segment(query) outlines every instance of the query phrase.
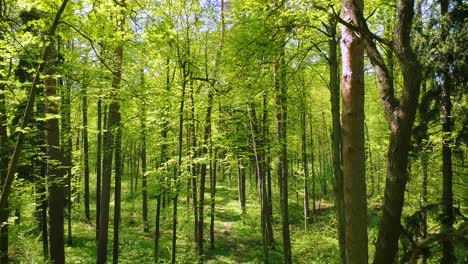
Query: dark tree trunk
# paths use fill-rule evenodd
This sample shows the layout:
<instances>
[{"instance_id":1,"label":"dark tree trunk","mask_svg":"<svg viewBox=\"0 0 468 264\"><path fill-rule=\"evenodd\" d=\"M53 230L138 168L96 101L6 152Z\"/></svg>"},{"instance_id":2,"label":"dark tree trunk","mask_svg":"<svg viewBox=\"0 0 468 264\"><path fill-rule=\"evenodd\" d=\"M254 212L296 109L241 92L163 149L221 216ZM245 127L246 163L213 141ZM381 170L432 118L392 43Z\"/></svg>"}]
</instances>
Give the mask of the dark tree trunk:
<instances>
[{"instance_id":1,"label":"dark tree trunk","mask_svg":"<svg viewBox=\"0 0 468 264\"><path fill-rule=\"evenodd\" d=\"M84 202L85 216L87 221L89 222L91 221L90 210L90 206L89 177L89 155L88 132L88 104L88 100L87 89L86 84L83 84L82 89L82 118L83 130L82 134L83 138L83 149L84 171Z\"/></svg>"},{"instance_id":2,"label":"dark tree trunk","mask_svg":"<svg viewBox=\"0 0 468 264\"><path fill-rule=\"evenodd\" d=\"M262 233L263 255L263 262L268 263L269 256L268 252L269 246L268 240L269 240L267 225L267 219L269 216L268 210L266 205L267 201L267 197L265 179L264 163L263 146L262 147L263 141L259 132L255 109L253 103L249 103L247 107L248 107L252 140L252 145L255 158L256 170L256 174L259 184L258 188L260 200L261 216L261 221L260 221Z\"/></svg>"},{"instance_id":3,"label":"dark tree trunk","mask_svg":"<svg viewBox=\"0 0 468 264\"><path fill-rule=\"evenodd\" d=\"M204 219L204 198L205 186L207 170L207 165L205 161L201 166L200 181L200 189L199 193L200 197L199 199L198 220L198 241L197 239L198 247L198 261L203 263L203 241ZM208 146L212 147L211 146L211 120L213 101L213 93L211 85L210 85L208 93L208 103L205 121L204 138L204 144L202 148L202 155L205 156L208 154Z\"/></svg>"},{"instance_id":4,"label":"dark tree trunk","mask_svg":"<svg viewBox=\"0 0 468 264\"><path fill-rule=\"evenodd\" d=\"M114 202L115 200L114 212L113 235L114 233L113 242L113 263L116 264L119 262L119 231L121 212L121 188L122 168L121 147L122 129L120 124L121 120L120 113L118 113L117 118L117 127L115 139L114 143L115 159L115 187Z\"/></svg>"},{"instance_id":5,"label":"dark tree trunk","mask_svg":"<svg viewBox=\"0 0 468 264\"><path fill-rule=\"evenodd\" d=\"M9 142L7 132L7 116L6 101L5 96L6 88L4 84L0 84L0 188L3 188L6 178L8 166L9 146ZM0 221L1 225L0 232L0 263L4 264L8 263L8 246L9 242L8 233L8 224L3 224L8 220L9 212L8 208L2 208L0 211ZM44 184L43 178L40 185L43 186ZM38 191L45 192L44 188ZM42 194L41 197L45 200ZM45 208L41 208L42 211ZM46 225L43 222L42 225ZM42 201L39 203L42 204Z\"/></svg>"},{"instance_id":6,"label":"dark tree trunk","mask_svg":"<svg viewBox=\"0 0 468 264\"><path fill-rule=\"evenodd\" d=\"M115 60L114 65L114 72L112 81L111 102L109 105L109 111L106 123L106 130L104 134L103 145L104 149L103 162L103 167L101 193L98 240L97 255L97 264L106 264L108 248L108 232L110 203L112 163L113 152L115 148L114 135L114 131L120 130L120 106L118 96L120 86L122 77L123 51L123 46L117 46L114 51L114 56ZM125 13L123 9L121 18L117 29L122 32L125 22Z\"/></svg>"},{"instance_id":7,"label":"dark tree trunk","mask_svg":"<svg viewBox=\"0 0 468 264\"><path fill-rule=\"evenodd\" d=\"M13 182L21 152L22 151L25 134L26 133L18 132L16 142L5 179L0 199L0 211L1 211L7 208L8 197L11 191L11 186ZM45 62L51 57L50 55L52 47L51 45L46 45L42 53L41 62L36 69L36 73L31 85L31 88L28 95L28 101L25 110L21 119L20 130L18 131L23 131L28 126L35 101L37 85L40 83L40 75L44 71ZM50 38L54 37L58 24L68 2L68 0L64 0L56 14L53 22L47 34Z\"/></svg>"},{"instance_id":8,"label":"dark tree trunk","mask_svg":"<svg viewBox=\"0 0 468 264\"><path fill-rule=\"evenodd\" d=\"M342 164L342 139L340 117L340 94L337 51L338 44L336 37L336 27L337 23L335 18L330 17L328 26L329 40L329 55L330 95L332 122L332 154L334 178L334 185L335 207L337 223L337 232L341 263L346 263L345 252L345 233L344 190Z\"/></svg>"},{"instance_id":9,"label":"dark tree trunk","mask_svg":"<svg viewBox=\"0 0 468 264\"><path fill-rule=\"evenodd\" d=\"M365 161L364 134L364 47L362 38L349 28L343 25L341 30L342 32L342 41L341 45L342 55L342 96L343 108L342 112L343 164L344 205L345 215L345 251L346 263L368 263L367 213ZM354 3L344 1L342 10L346 21L350 20L355 25L357 22L349 11L350 7ZM363 6L363 1L354 1L355 5Z\"/></svg>"},{"instance_id":10,"label":"dark tree trunk","mask_svg":"<svg viewBox=\"0 0 468 264\"><path fill-rule=\"evenodd\" d=\"M443 135L442 150L442 167L443 179L442 206L443 216L441 221L442 223L442 232L448 233L452 231L454 222L455 221L453 209L453 185L452 180L453 176L452 165L452 144L453 146L452 132L453 122L451 116L452 105L451 101L450 64L449 58L446 56L443 62L443 71L441 75L442 107L442 131ZM443 254L441 262L450 264L455 262L454 246L449 238L442 243L442 252ZM442 20L448 19L446 17L449 4L449 0L440 0ZM446 42L448 35L448 29L449 25L443 20L442 23L441 41Z\"/></svg>"},{"instance_id":11,"label":"dark tree trunk","mask_svg":"<svg viewBox=\"0 0 468 264\"><path fill-rule=\"evenodd\" d=\"M66 202L67 210L67 244L72 245L72 182L72 146L71 123L71 85L64 85L61 87L62 95L62 123L61 144L64 161L63 161L67 176L66 181L66 186L67 204Z\"/></svg>"},{"instance_id":12,"label":"dark tree trunk","mask_svg":"<svg viewBox=\"0 0 468 264\"><path fill-rule=\"evenodd\" d=\"M281 51L273 66L274 86L275 95L276 121L278 148L278 178L280 193L282 224L283 251L284 257L284 263L288 264L292 263L289 224L288 195L288 170L287 135L287 96L286 75L284 53L284 43L281 43Z\"/></svg>"},{"instance_id":13,"label":"dark tree trunk","mask_svg":"<svg viewBox=\"0 0 468 264\"><path fill-rule=\"evenodd\" d=\"M52 116L46 120L47 160L47 179L48 183L49 227L49 244L50 260L54 263L65 263L64 242L64 187L65 185L64 172L61 166L63 158L60 148L60 140L59 121L56 116L59 112L58 105L54 97L57 97L57 83L53 76L56 72L54 68L57 64L57 58L56 45L55 41L50 40L50 44L49 54L45 63L44 72L46 76L44 80L46 100L45 102L46 110L46 114Z\"/></svg>"},{"instance_id":14,"label":"dark tree trunk","mask_svg":"<svg viewBox=\"0 0 468 264\"><path fill-rule=\"evenodd\" d=\"M98 98L97 107L97 142L96 147L97 145L96 153L97 151L96 160L96 223L95 221L96 227L96 240L98 239L99 229L100 204L101 190L102 165L102 100L101 95L102 97L102 90L101 90Z\"/></svg>"},{"instance_id":15,"label":"dark tree trunk","mask_svg":"<svg viewBox=\"0 0 468 264\"><path fill-rule=\"evenodd\" d=\"M148 209L147 202L148 198L147 189L147 178L146 173L147 169L146 150L146 109L145 104L146 103L142 102L140 116L141 126L140 124L141 132L141 157L142 179L142 203L143 229L144 232L149 232L148 219Z\"/></svg>"}]
</instances>

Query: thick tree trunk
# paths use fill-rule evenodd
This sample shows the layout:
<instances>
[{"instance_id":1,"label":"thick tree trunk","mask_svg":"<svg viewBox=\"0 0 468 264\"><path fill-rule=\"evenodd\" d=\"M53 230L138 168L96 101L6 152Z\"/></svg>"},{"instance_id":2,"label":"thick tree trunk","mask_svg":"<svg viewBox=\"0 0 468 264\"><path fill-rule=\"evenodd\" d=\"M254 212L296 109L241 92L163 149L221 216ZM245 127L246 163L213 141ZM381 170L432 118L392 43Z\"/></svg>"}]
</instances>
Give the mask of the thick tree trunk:
<instances>
[{"instance_id":1,"label":"thick tree trunk","mask_svg":"<svg viewBox=\"0 0 468 264\"><path fill-rule=\"evenodd\" d=\"M342 94L343 108L342 112L343 164L344 205L345 213L345 251L346 263L368 263L367 213L365 161L364 136L364 47L362 39L354 32L349 28L343 25L341 29L342 33L342 40L341 44L342 56ZM344 20L351 20L353 24L357 23L349 12L349 7L352 3L344 1L343 6ZM364 1L355 1L356 4L362 6Z\"/></svg>"},{"instance_id":2,"label":"thick tree trunk","mask_svg":"<svg viewBox=\"0 0 468 264\"><path fill-rule=\"evenodd\" d=\"M342 164L342 139L340 117L340 91L338 73L338 66L337 49L338 45L336 37L336 20L332 16L329 20L329 43L329 54L330 96L332 120L332 155L334 179L334 186L333 186L335 201L335 208L337 223L337 232L341 263L346 263L345 252L345 228L344 195L344 190Z\"/></svg>"},{"instance_id":3,"label":"thick tree trunk","mask_svg":"<svg viewBox=\"0 0 468 264\"><path fill-rule=\"evenodd\" d=\"M400 225L401 214L404 201L404 192L407 180L408 154L412 128L418 103L419 92L421 81L420 66L410 44L412 21L414 13L414 0L399 0L398 4L394 40L392 47L395 52L403 78L403 84L401 96L398 100L395 96L392 71L387 66L374 41L375 36L370 31L363 16L363 7L356 5L349 5L349 11L365 43L367 54L374 69L379 82L380 90L384 111L391 130L387 160L387 173L383 206L383 210L373 263L394 263L398 248L398 240L401 232ZM387 45L392 45L384 40L379 40Z\"/></svg>"},{"instance_id":4,"label":"thick tree trunk","mask_svg":"<svg viewBox=\"0 0 468 264\"><path fill-rule=\"evenodd\" d=\"M57 83L53 76L56 72L55 69L57 57L55 41L50 40L49 55L45 63L44 72L46 76L44 80L46 100L46 114L50 115L46 122L47 160L47 180L48 184L49 224L49 244L50 260L54 263L65 263L64 240L64 223L63 219L64 213L64 187L65 185L64 172L61 166L63 158L60 148L60 140L59 121L57 115L59 112L59 108L55 97L57 96Z\"/></svg>"}]
</instances>

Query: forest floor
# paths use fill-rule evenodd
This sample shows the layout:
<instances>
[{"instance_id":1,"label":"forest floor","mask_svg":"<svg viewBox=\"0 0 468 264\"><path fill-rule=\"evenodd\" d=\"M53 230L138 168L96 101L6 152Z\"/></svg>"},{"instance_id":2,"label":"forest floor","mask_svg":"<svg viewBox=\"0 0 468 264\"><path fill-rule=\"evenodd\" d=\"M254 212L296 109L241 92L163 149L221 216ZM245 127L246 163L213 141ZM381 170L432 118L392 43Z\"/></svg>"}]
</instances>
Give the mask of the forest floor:
<instances>
[{"instance_id":1,"label":"forest floor","mask_svg":"<svg viewBox=\"0 0 468 264\"><path fill-rule=\"evenodd\" d=\"M246 208L246 214L242 215L237 196L237 189L228 187L221 182L217 185L214 229L215 233L214 249L210 249L210 191L208 187L205 194L205 214L204 243L206 263L214 264L219 263L260 263L263 257L259 206L258 198L253 189L248 192ZM314 217L310 229L305 232L303 222L303 211L300 199L290 199L290 223L293 263L335 263L338 257L333 208L327 198L316 204L321 208ZM141 218L141 193L136 193L132 196L128 193L123 193L120 232L120 254L119 263L152 263L154 248L154 238L155 192L150 184L148 190L149 224L151 232L143 233L143 222ZM65 248L67 263L95 263L96 249L94 219L88 224L85 218L82 202L75 201L73 212L73 244ZM12 226L10 230L12 263L46 263L41 256L41 246L40 235L37 231L37 223L33 217L22 217L21 224ZM196 263L193 229L193 211L191 206L186 204L185 196L181 195L179 200L177 242L177 263ZM170 263L171 241L172 206L166 205L161 212L160 263ZM270 263L282 263L281 217L279 203L273 202L274 248L269 251ZM33 215L34 203L25 199L22 208L22 216ZM112 254L112 225L109 225L109 262ZM113 212L113 204L111 204L111 224ZM279 201L278 197L273 197L273 201Z\"/></svg>"}]
</instances>

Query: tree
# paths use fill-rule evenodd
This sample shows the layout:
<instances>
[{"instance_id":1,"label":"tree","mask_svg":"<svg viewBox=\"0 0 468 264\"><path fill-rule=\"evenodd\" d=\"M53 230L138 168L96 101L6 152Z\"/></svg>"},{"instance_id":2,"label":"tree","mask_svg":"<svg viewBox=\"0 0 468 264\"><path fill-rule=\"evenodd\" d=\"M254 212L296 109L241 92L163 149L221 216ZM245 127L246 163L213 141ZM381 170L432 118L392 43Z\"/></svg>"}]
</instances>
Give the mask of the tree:
<instances>
[{"instance_id":1,"label":"tree","mask_svg":"<svg viewBox=\"0 0 468 264\"><path fill-rule=\"evenodd\" d=\"M408 156L412 128L417 108L421 79L421 74L419 64L411 46L411 31L413 16L414 0L399 0L397 5L396 24L392 43L375 35L370 31L364 18L362 5L349 5L351 15L357 26L349 25L346 21L341 21L360 32L364 41L366 52L376 73L380 88L380 93L387 121L390 127L390 137L387 158L387 171L383 209L376 247L376 252L373 263L393 263L398 249L398 239L401 232L400 221L404 200L404 192L408 176L407 172ZM391 47L395 53L403 79L402 95L398 100L395 96L393 73L385 62L375 43L375 39Z\"/></svg>"},{"instance_id":2,"label":"tree","mask_svg":"<svg viewBox=\"0 0 468 264\"><path fill-rule=\"evenodd\" d=\"M362 38L355 33L351 28L344 25L341 27L342 35L341 47L342 55L342 96L343 108L342 112L343 164L343 178L345 222L345 249L346 263L368 263L367 216L366 188L364 134L364 47ZM343 6L342 10L344 15L343 20L350 21L354 25L359 24L356 18L350 11L353 5L363 8L363 1L343 1Z\"/></svg>"}]
</instances>

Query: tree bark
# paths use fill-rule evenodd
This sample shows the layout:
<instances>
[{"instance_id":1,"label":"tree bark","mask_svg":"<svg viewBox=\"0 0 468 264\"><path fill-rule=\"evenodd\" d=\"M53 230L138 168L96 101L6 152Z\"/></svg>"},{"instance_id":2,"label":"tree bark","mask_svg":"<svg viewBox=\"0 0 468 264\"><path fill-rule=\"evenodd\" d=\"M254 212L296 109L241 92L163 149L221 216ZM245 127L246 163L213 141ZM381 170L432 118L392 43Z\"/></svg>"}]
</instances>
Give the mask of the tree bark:
<instances>
[{"instance_id":1,"label":"tree bark","mask_svg":"<svg viewBox=\"0 0 468 264\"><path fill-rule=\"evenodd\" d=\"M147 187L147 178L146 173L147 169L146 150L146 111L145 102L141 102L140 120L141 124L140 126L141 132L141 157L142 179L142 203L143 229L144 232L149 232L148 219L148 209L147 202L148 198Z\"/></svg>"},{"instance_id":2,"label":"tree bark","mask_svg":"<svg viewBox=\"0 0 468 264\"><path fill-rule=\"evenodd\" d=\"M49 52L44 69L45 76L44 80L46 100L45 102L47 119L46 123L47 159L47 180L48 184L49 226L49 244L50 260L54 263L65 263L64 240L64 223L63 219L64 213L64 184L65 186L64 172L61 166L63 158L60 148L60 140L59 121L57 115L59 112L59 108L55 98L57 95L57 83L53 76L56 73L55 68L57 65L57 58L56 43L52 38L48 44L50 47Z\"/></svg>"},{"instance_id":3,"label":"tree bark","mask_svg":"<svg viewBox=\"0 0 468 264\"><path fill-rule=\"evenodd\" d=\"M117 121L116 134L114 143L115 159L115 190L114 199L115 203L114 208L114 216L113 231L114 235L113 240L113 263L116 264L119 262L119 231L121 212L121 188L122 168L121 147L122 129L120 124L121 120L120 113L118 113L117 117Z\"/></svg>"},{"instance_id":4,"label":"tree bark","mask_svg":"<svg viewBox=\"0 0 468 264\"><path fill-rule=\"evenodd\" d=\"M7 131L7 117L6 100L5 96L6 88L4 84L0 84L0 187L3 188L6 179L8 164L8 160L9 152L8 148L10 144L9 143ZM4 264L8 263L8 247L9 243L8 230L8 220L9 212L8 208L2 208L0 211L0 263ZM45 185L42 181L41 186ZM1 76L3 80L3 76Z\"/></svg>"},{"instance_id":5,"label":"tree bark","mask_svg":"<svg viewBox=\"0 0 468 264\"><path fill-rule=\"evenodd\" d=\"M344 199L344 190L342 164L342 138L340 118L340 91L338 75L338 66L337 49L338 45L336 37L336 19L330 17L328 26L329 40L329 55L330 95L332 122L332 153L334 180L335 211L337 222L337 232L341 263L346 263L345 246L345 222Z\"/></svg>"},{"instance_id":6,"label":"tree bark","mask_svg":"<svg viewBox=\"0 0 468 264\"><path fill-rule=\"evenodd\" d=\"M341 29L342 33L341 49L342 51L342 96L343 108L342 112L343 164L344 205L345 215L345 251L346 263L368 263L367 213L365 161L364 136L364 47L362 39L354 32L349 28L343 25ZM354 4L359 5L361 9L364 1L355 1L352 3L344 0L342 9L345 21L351 20L353 24L357 23L349 12L350 6Z\"/></svg>"}]
</instances>

